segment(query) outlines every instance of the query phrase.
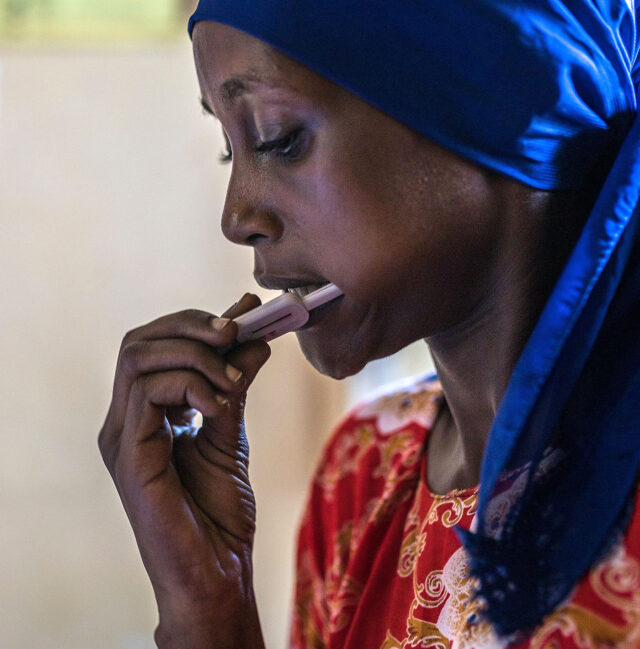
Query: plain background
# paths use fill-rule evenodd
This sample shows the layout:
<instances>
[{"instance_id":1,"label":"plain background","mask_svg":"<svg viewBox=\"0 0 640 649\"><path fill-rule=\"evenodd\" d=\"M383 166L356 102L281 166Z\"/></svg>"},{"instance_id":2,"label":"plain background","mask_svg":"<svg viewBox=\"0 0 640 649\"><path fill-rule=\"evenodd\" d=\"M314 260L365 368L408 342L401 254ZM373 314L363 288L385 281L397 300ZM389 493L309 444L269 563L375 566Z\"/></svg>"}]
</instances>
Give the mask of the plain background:
<instances>
[{"instance_id":1,"label":"plain background","mask_svg":"<svg viewBox=\"0 0 640 649\"><path fill-rule=\"evenodd\" d=\"M228 171L216 162L223 145L216 123L202 115L188 38L175 44L78 50L0 50L0 354L0 403L2 418L0 429L0 649L146 649L151 646L156 617L152 595L125 516L97 450L96 437L108 405L118 346L126 330L164 314L190 307L220 312L247 290L254 290L251 252L225 242L218 229ZM292 335L273 343L273 355L250 394L247 425L252 447L252 478L259 508L255 556L256 588L268 648L286 647L295 528L306 494L308 481L324 439L345 409L373 385L409 372L430 369L425 345L410 348L397 358L373 364L360 376L339 384L320 376L305 363Z\"/></svg>"}]
</instances>

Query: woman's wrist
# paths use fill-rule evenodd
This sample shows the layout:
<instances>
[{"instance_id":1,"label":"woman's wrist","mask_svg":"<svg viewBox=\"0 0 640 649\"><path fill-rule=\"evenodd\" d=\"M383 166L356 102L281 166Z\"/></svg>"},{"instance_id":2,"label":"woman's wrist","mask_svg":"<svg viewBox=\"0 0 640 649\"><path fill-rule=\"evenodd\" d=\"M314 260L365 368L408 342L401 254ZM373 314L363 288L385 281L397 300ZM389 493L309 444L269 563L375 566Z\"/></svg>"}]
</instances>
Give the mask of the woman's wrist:
<instances>
[{"instance_id":1,"label":"woman's wrist","mask_svg":"<svg viewBox=\"0 0 640 649\"><path fill-rule=\"evenodd\" d=\"M205 597L201 592L198 597L177 598L173 597L168 601L164 598L158 600L159 623L155 633L156 643L159 649L264 649L259 617L251 579L245 579L240 587L230 588L225 596L221 595Z\"/></svg>"},{"instance_id":2,"label":"woman's wrist","mask_svg":"<svg viewBox=\"0 0 640 649\"><path fill-rule=\"evenodd\" d=\"M161 614L158 626L155 632L155 639L158 649L265 649L257 609L254 605L239 608L231 612L220 613L220 607L212 603L211 613L207 616L200 614L193 615L185 614L179 619Z\"/></svg>"},{"instance_id":3,"label":"woman's wrist","mask_svg":"<svg viewBox=\"0 0 640 649\"><path fill-rule=\"evenodd\" d=\"M158 649L261 649L265 647L260 628L251 628L243 622L239 622L237 632L230 633L228 629L222 630L209 627L205 628L195 627L176 629L170 629L160 626L156 629L154 638Z\"/></svg>"}]
</instances>

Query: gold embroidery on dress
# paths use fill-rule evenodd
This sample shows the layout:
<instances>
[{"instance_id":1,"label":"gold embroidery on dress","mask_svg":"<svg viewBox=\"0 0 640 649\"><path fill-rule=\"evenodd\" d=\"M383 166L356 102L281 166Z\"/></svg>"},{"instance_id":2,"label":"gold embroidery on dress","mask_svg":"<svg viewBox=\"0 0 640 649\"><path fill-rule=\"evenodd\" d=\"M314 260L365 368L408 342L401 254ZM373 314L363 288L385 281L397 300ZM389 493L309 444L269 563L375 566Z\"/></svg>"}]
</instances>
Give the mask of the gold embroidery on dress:
<instances>
[{"instance_id":1,"label":"gold embroidery on dress","mask_svg":"<svg viewBox=\"0 0 640 649\"><path fill-rule=\"evenodd\" d=\"M343 629L350 621L363 592L363 586L347 574L340 582L335 599L329 601L330 617L329 629L332 634Z\"/></svg>"},{"instance_id":2,"label":"gold embroidery on dress","mask_svg":"<svg viewBox=\"0 0 640 649\"><path fill-rule=\"evenodd\" d=\"M477 492L460 491L444 496L434 496L426 516L420 521L418 515L422 499L422 490L417 495L406 522L397 570L400 577L412 575L414 596L407 625L407 636L398 642L400 647L449 647L449 639L455 639L457 649L468 649L479 646L488 649L502 649L504 643L498 640L489 625L480 619L481 602L473 598L476 582L469 574L467 555L461 547L449 558L443 569L432 570L421 579L416 564L428 541L429 527L439 525L449 528L459 524L466 517L474 517L477 505ZM420 610L437 608L443 605L436 624L421 618Z\"/></svg>"},{"instance_id":3,"label":"gold embroidery on dress","mask_svg":"<svg viewBox=\"0 0 640 649\"><path fill-rule=\"evenodd\" d=\"M401 456L402 460L401 464L406 467L413 466L421 460L422 446L415 443L415 435L409 431L401 431L389 437L388 441L384 442L380 444L380 462L373 472L372 478L385 478L390 474L393 460L395 456Z\"/></svg>"},{"instance_id":4,"label":"gold embroidery on dress","mask_svg":"<svg viewBox=\"0 0 640 649\"><path fill-rule=\"evenodd\" d=\"M326 587L326 604L328 612L327 626L329 633L337 632L349 623L362 593L363 586L346 573L353 545L354 529L358 528L350 520L339 530L334 542L334 556L325 579Z\"/></svg>"},{"instance_id":5,"label":"gold embroidery on dress","mask_svg":"<svg viewBox=\"0 0 640 649\"><path fill-rule=\"evenodd\" d=\"M411 449L416 446L414 434L400 435L401 445L395 441L395 435L377 446L382 459L388 463L384 473L385 481L382 494L370 499L359 518L354 521L348 521L338 531L333 542L334 550L333 558L326 577L326 596L330 611L329 622L330 632L336 632L342 629L350 622L363 591L363 585L347 573L349 563L352 553L360 544L362 536L370 525L378 526L395 513L398 507L411 496L420 473L412 467L419 462L420 456ZM353 456L362 459L362 453L358 449ZM392 461L400 453L401 462ZM355 436L367 440L367 434Z\"/></svg>"},{"instance_id":6,"label":"gold embroidery on dress","mask_svg":"<svg viewBox=\"0 0 640 649\"><path fill-rule=\"evenodd\" d=\"M481 600L473 597L477 586L477 580L470 575L467 552L461 547L452 554L442 570L442 579L447 597L438 617L436 624L445 637L454 640L456 649L503 649L507 643L496 636L492 628L481 615L483 605Z\"/></svg>"},{"instance_id":7,"label":"gold embroidery on dress","mask_svg":"<svg viewBox=\"0 0 640 649\"><path fill-rule=\"evenodd\" d=\"M352 541L354 526L352 522L348 521L337 533L333 544L334 548L333 560L330 565L325 578L327 600L330 601L335 599L339 590L341 580L344 578L353 545Z\"/></svg>"},{"instance_id":8,"label":"gold embroidery on dress","mask_svg":"<svg viewBox=\"0 0 640 649\"><path fill-rule=\"evenodd\" d=\"M306 552L301 558L298 569L296 584L297 594L296 598L295 613L300 631L305 640L305 645L313 649L325 649L327 639L322 636L321 629L328 629L329 614L324 586L324 582L313 568L310 553ZM314 613L320 617L320 628L315 620Z\"/></svg>"},{"instance_id":9,"label":"gold embroidery on dress","mask_svg":"<svg viewBox=\"0 0 640 649\"><path fill-rule=\"evenodd\" d=\"M388 632L386 638L384 642L379 649L403 649L402 642L395 638Z\"/></svg>"},{"instance_id":10,"label":"gold embroidery on dress","mask_svg":"<svg viewBox=\"0 0 640 649\"><path fill-rule=\"evenodd\" d=\"M409 609L404 637L396 638L389 629L381 649L449 649L452 643L456 649L505 649L509 640L498 637L482 615L482 601L473 597L477 584L470 574L467 555L463 547L455 551L442 568L419 575L418 561L427 546L430 527L438 524L450 529L476 513L477 493L463 492L434 497L425 518L420 518L421 500L426 490L418 490L405 522L397 567L399 578L412 577L414 596ZM420 477L415 470L424 449L413 443L411 432L401 430L410 421L421 423L427 420L432 424L438 409L437 392L429 384L427 388L409 390L385 397L365 406L358 414L362 416L376 416L378 429L365 424L355 428L336 450L332 469L318 480L330 498L339 479L355 470L366 453L375 445L380 451L380 461L372 475L386 480L382 497L369 502L362 517L338 536L335 563L331 571L335 581L328 579L333 597L330 616L332 629L343 629L349 621L362 593L362 585L345 576L349 555L356 546L367 525L380 522L412 494L408 487ZM587 578L590 591L610 607L612 617L571 601L547 617L529 642L530 649L558 649L563 645L560 637L571 638L579 649L638 649L640 645L640 562L626 554L625 548L621 545L592 570ZM507 476L508 484L500 496L492 500L488 514L498 524L526 482L526 466ZM422 618L441 606L436 623ZM557 459L555 453L548 453L549 466L554 466ZM384 441L380 441L380 434L394 433Z\"/></svg>"},{"instance_id":11,"label":"gold embroidery on dress","mask_svg":"<svg viewBox=\"0 0 640 649\"><path fill-rule=\"evenodd\" d=\"M374 448L379 452L378 465L373 469L372 477L385 479L384 489L381 499L388 499L390 493L396 486L399 481L409 479L416 481L417 473L406 475L405 470L420 464L422 446L417 442L414 434L408 431L401 431L389 437L383 441L375 439L375 430L370 424L355 427L351 435L344 437L336 447L332 465L316 477L316 482L323 490L323 497L328 501L333 500L338 482L351 473L357 473L359 465L367 453ZM399 461L393 462L399 456Z\"/></svg>"},{"instance_id":12,"label":"gold embroidery on dress","mask_svg":"<svg viewBox=\"0 0 640 649\"><path fill-rule=\"evenodd\" d=\"M624 628L619 627L607 621L590 610L575 604L570 604L553 613L548 617L543 626L531 639L530 649L554 649L558 644L557 640L550 637L555 631L559 631L563 637L572 637L581 649L602 649L607 648L625 649L638 646L625 643L627 634Z\"/></svg>"},{"instance_id":13,"label":"gold embroidery on dress","mask_svg":"<svg viewBox=\"0 0 640 649\"><path fill-rule=\"evenodd\" d=\"M322 488L325 500L331 501L334 497L336 487L340 480L349 474L356 472L359 464L364 456L375 444L375 428L369 424L364 424L356 427L347 435L343 436L337 443L332 460L316 478L316 484Z\"/></svg>"},{"instance_id":14,"label":"gold embroidery on dress","mask_svg":"<svg viewBox=\"0 0 640 649\"><path fill-rule=\"evenodd\" d=\"M426 649L449 649L450 645L449 641L441 632L435 624L425 621L414 616L412 607L411 613L407 622L407 629L408 635L402 647L418 647Z\"/></svg>"},{"instance_id":15,"label":"gold embroidery on dress","mask_svg":"<svg viewBox=\"0 0 640 649\"><path fill-rule=\"evenodd\" d=\"M615 610L625 622L618 625L586 608L573 603L568 604L548 616L531 640L531 649L550 649L554 646L551 637L556 631L565 637L572 637L581 649L597 649L613 647L617 649L636 649L640 644L640 565L636 559L627 555L624 545L619 545L589 573L588 582L595 594Z\"/></svg>"},{"instance_id":16,"label":"gold embroidery on dress","mask_svg":"<svg viewBox=\"0 0 640 649\"><path fill-rule=\"evenodd\" d=\"M382 396L360 406L357 415L362 418L376 417L376 425L381 434L385 435L400 429L411 423L416 423L425 429L431 429L439 411L442 394L442 388L440 382L432 380L427 382L421 381L405 388Z\"/></svg>"},{"instance_id":17,"label":"gold embroidery on dress","mask_svg":"<svg viewBox=\"0 0 640 649\"><path fill-rule=\"evenodd\" d=\"M620 543L590 574L589 581L593 589L604 601L623 612L625 618L637 625L640 617L640 565L636 559L627 555L625 548Z\"/></svg>"},{"instance_id":18,"label":"gold embroidery on dress","mask_svg":"<svg viewBox=\"0 0 640 649\"><path fill-rule=\"evenodd\" d=\"M426 517L427 524L432 525L441 522L444 527L449 528L453 527L459 524L465 515L473 516L476 511L478 494L475 492L469 495L460 495L454 494L449 496L435 497L433 502ZM443 509L442 515L439 511Z\"/></svg>"},{"instance_id":19,"label":"gold embroidery on dress","mask_svg":"<svg viewBox=\"0 0 640 649\"><path fill-rule=\"evenodd\" d=\"M419 529L415 528L404 537L401 548L397 571L400 577L407 577L415 571L416 563L424 548L426 543L426 533L419 533Z\"/></svg>"},{"instance_id":20,"label":"gold embroidery on dress","mask_svg":"<svg viewBox=\"0 0 640 649\"><path fill-rule=\"evenodd\" d=\"M426 608L435 608L441 605L448 595L443 576L443 570L434 570L428 574L424 582L419 584L415 592L416 598L413 603L417 603Z\"/></svg>"},{"instance_id":21,"label":"gold embroidery on dress","mask_svg":"<svg viewBox=\"0 0 640 649\"><path fill-rule=\"evenodd\" d=\"M408 465L395 467L389 474L385 483L382 495L377 499L375 507L372 513L372 519L377 525L394 513L399 505L411 497L414 491L416 482L419 480L419 471L415 470L409 470Z\"/></svg>"},{"instance_id":22,"label":"gold embroidery on dress","mask_svg":"<svg viewBox=\"0 0 640 649\"><path fill-rule=\"evenodd\" d=\"M450 642L438 629L436 625L417 618L411 614L407 622L407 637L403 640L399 640L393 636L390 632L387 632L387 637L379 649L407 649L411 648L430 649L450 649Z\"/></svg>"}]
</instances>

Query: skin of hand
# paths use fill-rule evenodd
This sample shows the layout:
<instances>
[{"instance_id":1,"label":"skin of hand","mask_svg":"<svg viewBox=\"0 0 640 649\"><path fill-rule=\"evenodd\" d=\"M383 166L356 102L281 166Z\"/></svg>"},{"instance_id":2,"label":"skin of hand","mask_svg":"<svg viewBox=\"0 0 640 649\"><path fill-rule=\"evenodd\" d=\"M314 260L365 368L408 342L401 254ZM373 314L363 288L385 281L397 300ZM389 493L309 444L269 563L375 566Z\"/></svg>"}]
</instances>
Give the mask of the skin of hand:
<instances>
[{"instance_id":1,"label":"skin of hand","mask_svg":"<svg viewBox=\"0 0 640 649\"><path fill-rule=\"evenodd\" d=\"M218 352L234 341L238 328L230 319L260 304L258 297L247 294L220 319L202 311L187 311L166 316L128 333L123 340L118 360L112 402L99 437L100 450L113 479L133 529L158 605L160 619L155 638L159 648L197 649L214 646L221 649L259 648L264 647L253 593L251 556L255 524L255 503L248 475L248 446L242 421L246 391L270 353L267 343L256 341L238 346L223 357ZM203 414L203 425L198 429L192 425L196 410Z\"/></svg>"}]
</instances>

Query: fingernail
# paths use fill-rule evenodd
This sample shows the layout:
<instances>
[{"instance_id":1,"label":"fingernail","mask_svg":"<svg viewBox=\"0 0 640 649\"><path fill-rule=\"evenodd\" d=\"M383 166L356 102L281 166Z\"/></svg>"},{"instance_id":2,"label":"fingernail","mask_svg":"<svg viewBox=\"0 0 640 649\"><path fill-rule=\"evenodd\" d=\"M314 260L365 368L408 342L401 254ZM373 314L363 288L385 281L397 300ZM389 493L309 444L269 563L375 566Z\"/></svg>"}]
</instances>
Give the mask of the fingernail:
<instances>
[{"instance_id":1,"label":"fingernail","mask_svg":"<svg viewBox=\"0 0 640 649\"><path fill-rule=\"evenodd\" d=\"M236 368L231 365L227 364L225 369L225 373L228 378L234 383L236 383L240 380L242 376L242 372Z\"/></svg>"},{"instance_id":2,"label":"fingernail","mask_svg":"<svg viewBox=\"0 0 640 649\"><path fill-rule=\"evenodd\" d=\"M232 320L228 318L217 317L212 319L211 324L213 328L218 331L222 331Z\"/></svg>"},{"instance_id":3,"label":"fingernail","mask_svg":"<svg viewBox=\"0 0 640 649\"><path fill-rule=\"evenodd\" d=\"M219 404L223 406L227 406L229 404L229 400L221 395L216 393L215 397Z\"/></svg>"}]
</instances>

